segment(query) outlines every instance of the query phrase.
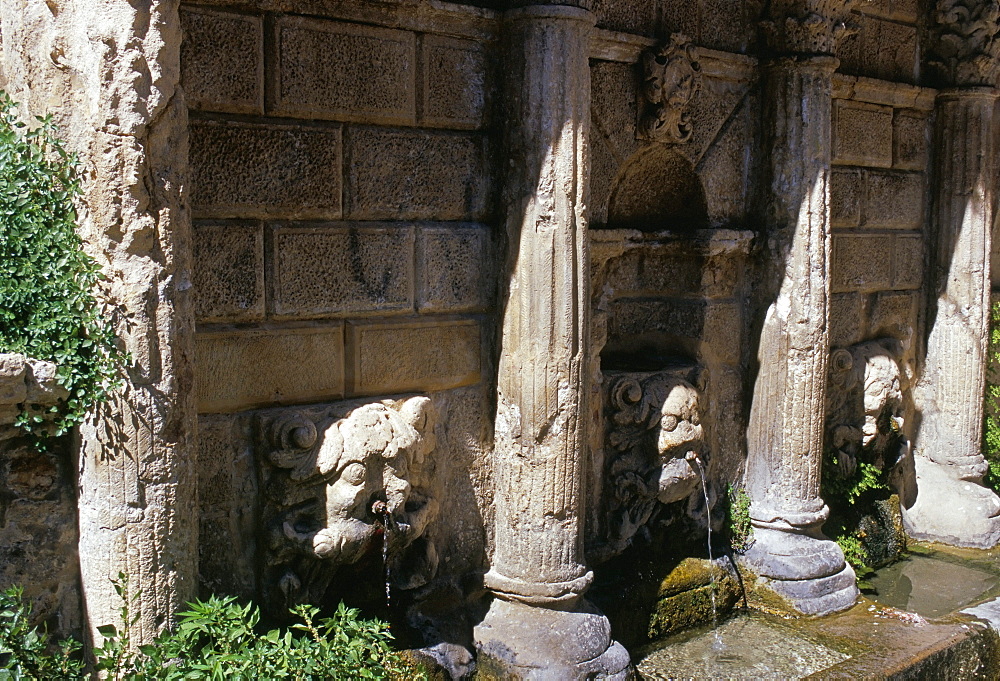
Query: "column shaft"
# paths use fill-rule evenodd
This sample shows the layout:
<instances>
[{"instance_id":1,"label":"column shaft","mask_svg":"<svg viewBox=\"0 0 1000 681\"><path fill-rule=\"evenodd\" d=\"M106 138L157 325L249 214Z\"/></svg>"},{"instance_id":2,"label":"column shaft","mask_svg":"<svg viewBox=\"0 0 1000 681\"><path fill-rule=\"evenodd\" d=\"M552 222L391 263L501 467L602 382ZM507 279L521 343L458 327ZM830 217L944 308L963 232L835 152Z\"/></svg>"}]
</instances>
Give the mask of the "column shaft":
<instances>
[{"instance_id":1,"label":"column shaft","mask_svg":"<svg viewBox=\"0 0 1000 681\"><path fill-rule=\"evenodd\" d=\"M494 552L486 583L496 596L486 617L475 633L481 672L506 678L541 677L549 679L624 678L630 664L626 650L611 640L608 620L581 597L593 579L583 556L584 477L587 442L586 376L589 333L589 271L586 212L588 175L586 142L590 119L589 35L595 20L589 12L573 7L540 5L511 10L506 14L508 52L506 65L507 171L504 193L509 254L508 265L509 284L503 320L493 467L496 486Z\"/></svg>"},{"instance_id":2,"label":"column shaft","mask_svg":"<svg viewBox=\"0 0 1000 681\"><path fill-rule=\"evenodd\" d=\"M806 614L822 614L852 606L858 594L853 570L845 562L841 549L819 531L829 512L820 495L827 369L829 350L828 306L830 279L830 234L829 181L831 150L832 77L838 62L830 56L777 57L764 67L766 152L770 161L770 179L764 200L767 225L766 278L761 288L774 296L764 316L758 353L759 369L754 388L748 437L747 485L756 540L744 561L777 592Z\"/></svg>"},{"instance_id":3,"label":"column shaft","mask_svg":"<svg viewBox=\"0 0 1000 681\"><path fill-rule=\"evenodd\" d=\"M915 445L917 492L915 503L903 511L908 531L916 538L987 549L1000 541L1000 499L981 484L988 465L981 453L985 376L989 330L991 229L994 219L994 171L993 155L995 90L983 86L941 91L937 99L935 131L936 174L932 186L932 225L933 241L931 295L932 325L928 334L924 371L914 396L922 417Z\"/></svg>"},{"instance_id":4,"label":"column shaft","mask_svg":"<svg viewBox=\"0 0 1000 681\"><path fill-rule=\"evenodd\" d=\"M753 497L753 516L766 522L783 519L796 526L821 521L826 513L819 491L823 432L824 396L829 337L827 321L830 264L829 197L831 77L836 63L828 57L803 62L787 59L770 64L765 75L769 104L771 183L769 195L770 254L780 269L780 289L765 318L759 354L760 368L755 386L748 438L748 486Z\"/></svg>"}]
</instances>

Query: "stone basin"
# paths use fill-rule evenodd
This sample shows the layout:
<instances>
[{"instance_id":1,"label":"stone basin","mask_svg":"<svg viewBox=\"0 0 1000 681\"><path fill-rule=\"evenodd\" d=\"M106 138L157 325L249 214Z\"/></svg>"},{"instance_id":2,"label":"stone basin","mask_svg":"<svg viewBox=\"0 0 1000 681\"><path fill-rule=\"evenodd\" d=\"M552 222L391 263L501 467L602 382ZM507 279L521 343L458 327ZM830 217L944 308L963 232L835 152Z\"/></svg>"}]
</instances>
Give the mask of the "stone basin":
<instances>
[{"instance_id":1,"label":"stone basin","mask_svg":"<svg viewBox=\"0 0 1000 681\"><path fill-rule=\"evenodd\" d=\"M986 551L920 544L904 560L884 568L871 581L879 593L863 598L848 611L823 617L785 615L763 600L757 603L758 610L720 621L718 627L706 626L675 634L634 652L637 668L643 678L878 678L899 679L922 678L1000 678L1000 551Z\"/></svg>"},{"instance_id":2,"label":"stone basin","mask_svg":"<svg viewBox=\"0 0 1000 681\"><path fill-rule=\"evenodd\" d=\"M1000 589L1000 575L930 555L913 554L889 566L879 569L874 577L868 580L876 592L871 597L875 602L931 618L941 617L978 601Z\"/></svg>"},{"instance_id":3,"label":"stone basin","mask_svg":"<svg viewBox=\"0 0 1000 681\"><path fill-rule=\"evenodd\" d=\"M796 678L819 672L847 659L849 655L797 634L764 616L753 614L734 618L720 624L717 628L705 627L689 631L661 642L646 651L637 668L644 679L659 679L694 677L733 677Z\"/></svg>"}]
</instances>

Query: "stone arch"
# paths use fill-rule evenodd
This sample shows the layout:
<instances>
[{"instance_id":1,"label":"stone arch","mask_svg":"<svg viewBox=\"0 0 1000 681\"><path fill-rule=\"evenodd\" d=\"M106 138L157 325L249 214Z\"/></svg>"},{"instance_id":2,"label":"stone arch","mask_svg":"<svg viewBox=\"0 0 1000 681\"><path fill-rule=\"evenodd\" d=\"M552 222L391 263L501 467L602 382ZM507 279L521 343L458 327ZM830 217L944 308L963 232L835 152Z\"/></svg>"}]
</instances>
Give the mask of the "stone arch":
<instances>
[{"instance_id":1,"label":"stone arch","mask_svg":"<svg viewBox=\"0 0 1000 681\"><path fill-rule=\"evenodd\" d=\"M623 164L613 185L609 201L607 227L611 229L633 229L645 232L671 231L676 232L688 232L708 226L708 209L703 185L691 162L668 145L653 144L637 152Z\"/></svg>"}]
</instances>

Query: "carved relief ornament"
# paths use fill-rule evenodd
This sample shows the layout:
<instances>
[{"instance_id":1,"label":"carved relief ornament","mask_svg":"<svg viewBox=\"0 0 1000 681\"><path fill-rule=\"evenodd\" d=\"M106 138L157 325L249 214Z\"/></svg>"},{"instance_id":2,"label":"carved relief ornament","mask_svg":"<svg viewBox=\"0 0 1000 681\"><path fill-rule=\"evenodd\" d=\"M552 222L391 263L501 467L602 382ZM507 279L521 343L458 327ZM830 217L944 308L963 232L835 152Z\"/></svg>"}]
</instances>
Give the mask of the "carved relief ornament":
<instances>
[{"instance_id":1,"label":"carved relief ornament","mask_svg":"<svg viewBox=\"0 0 1000 681\"><path fill-rule=\"evenodd\" d=\"M839 41L855 33L857 29L850 20L850 13L857 0L772 0L767 17L761 24L762 31L770 49L779 54L819 55L833 55Z\"/></svg>"},{"instance_id":2,"label":"carved relief ornament","mask_svg":"<svg viewBox=\"0 0 1000 681\"><path fill-rule=\"evenodd\" d=\"M1000 69L1000 45L998 20L1000 16L1000 0L937 0L934 14L928 66L944 87L995 86Z\"/></svg>"},{"instance_id":3,"label":"carved relief ornament","mask_svg":"<svg viewBox=\"0 0 1000 681\"><path fill-rule=\"evenodd\" d=\"M439 507L433 473L436 442L434 435L435 413L428 397L415 397L400 401L385 400L353 407L267 413L258 416L258 452L264 501L260 520L263 540L262 564L265 587L265 606L278 615L299 602L319 602L338 568L357 563L370 553L385 551L396 587L407 590L425 584L436 573L437 549L423 536L427 526L436 519ZM409 568L399 569L404 561Z\"/></svg>"},{"instance_id":4,"label":"carved relief ornament","mask_svg":"<svg viewBox=\"0 0 1000 681\"><path fill-rule=\"evenodd\" d=\"M659 504L668 504L684 500L700 488L699 470L707 456L699 403L702 392L695 384L697 371L684 369L655 372L614 372L605 374L607 389L607 420L605 437L607 498L606 531L602 547L593 549L591 557L599 561L621 553L650 520Z\"/></svg>"},{"instance_id":5,"label":"carved relief ornament","mask_svg":"<svg viewBox=\"0 0 1000 681\"><path fill-rule=\"evenodd\" d=\"M693 133L688 108L692 99L701 88L701 68L695 57L695 50L687 36L675 33L665 45L645 52L642 57L643 79L641 91L643 113L639 127L639 139L671 144L683 144L690 140Z\"/></svg>"}]
</instances>

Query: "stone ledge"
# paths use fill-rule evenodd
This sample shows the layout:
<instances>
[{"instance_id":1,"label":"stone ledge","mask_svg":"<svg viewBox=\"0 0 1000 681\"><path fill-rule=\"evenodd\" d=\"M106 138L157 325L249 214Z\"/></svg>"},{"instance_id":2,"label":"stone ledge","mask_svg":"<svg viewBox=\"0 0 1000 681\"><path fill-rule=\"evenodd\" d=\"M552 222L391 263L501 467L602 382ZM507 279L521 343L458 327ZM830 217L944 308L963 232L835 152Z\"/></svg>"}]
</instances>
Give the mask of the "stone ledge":
<instances>
[{"instance_id":1,"label":"stone ledge","mask_svg":"<svg viewBox=\"0 0 1000 681\"><path fill-rule=\"evenodd\" d=\"M833 74L833 98L900 108L912 109L929 112L933 110L937 91L933 89L861 76L852 76L841 74Z\"/></svg>"},{"instance_id":2,"label":"stone ledge","mask_svg":"<svg viewBox=\"0 0 1000 681\"><path fill-rule=\"evenodd\" d=\"M199 5L264 12L288 13L292 8L297 13L419 32L434 33L496 41L501 28L501 13L494 10L440 0L363 2L356 0L297 0L293 5L287 0L198 0Z\"/></svg>"},{"instance_id":3,"label":"stone ledge","mask_svg":"<svg viewBox=\"0 0 1000 681\"><path fill-rule=\"evenodd\" d=\"M58 385L56 377L56 365L50 362L32 359L18 353L0 353L0 439L16 435L17 430L5 428L13 424L23 405L28 404L43 406L50 406L68 397L70 393Z\"/></svg>"}]
</instances>

